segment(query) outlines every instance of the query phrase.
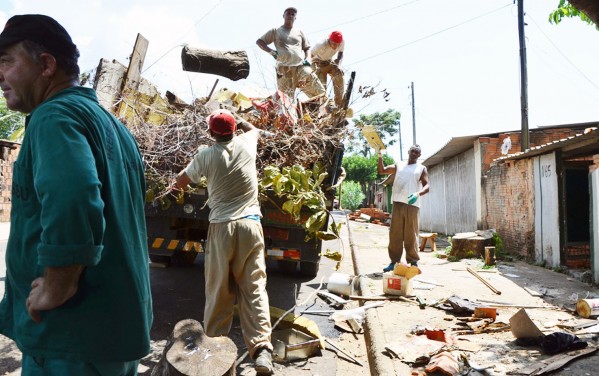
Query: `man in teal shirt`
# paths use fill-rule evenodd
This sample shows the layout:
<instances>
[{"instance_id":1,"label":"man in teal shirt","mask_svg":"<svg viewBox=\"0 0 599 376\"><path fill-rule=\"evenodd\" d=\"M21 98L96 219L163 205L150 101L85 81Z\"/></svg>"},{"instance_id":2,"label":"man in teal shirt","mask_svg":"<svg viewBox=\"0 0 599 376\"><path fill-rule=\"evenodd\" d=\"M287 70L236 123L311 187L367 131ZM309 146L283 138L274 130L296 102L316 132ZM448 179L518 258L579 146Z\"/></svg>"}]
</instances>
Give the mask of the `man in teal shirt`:
<instances>
[{"instance_id":1,"label":"man in teal shirt","mask_svg":"<svg viewBox=\"0 0 599 376\"><path fill-rule=\"evenodd\" d=\"M65 29L52 18L40 15L23 15L10 18L0 36L0 85L9 109L27 113L25 137L13 171L11 228L6 255L7 274L5 295L0 305L0 332L14 340L23 354L22 375L136 375L139 360L149 352L149 333L152 321L152 309L147 254L145 218L143 209L145 185L143 165L136 142L125 126L99 105L94 90L78 86L78 51Z\"/></svg>"}]
</instances>

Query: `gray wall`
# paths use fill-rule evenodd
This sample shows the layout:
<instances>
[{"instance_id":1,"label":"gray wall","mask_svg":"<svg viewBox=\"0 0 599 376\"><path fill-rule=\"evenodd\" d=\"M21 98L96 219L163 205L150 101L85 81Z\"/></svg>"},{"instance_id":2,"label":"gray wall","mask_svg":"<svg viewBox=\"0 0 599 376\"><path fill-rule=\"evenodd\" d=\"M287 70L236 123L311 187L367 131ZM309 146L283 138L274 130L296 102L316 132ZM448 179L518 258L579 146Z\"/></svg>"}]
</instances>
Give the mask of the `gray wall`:
<instances>
[{"instance_id":1,"label":"gray wall","mask_svg":"<svg viewBox=\"0 0 599 376\"><path fill-rule=\"evenodd\" d=\"M456 233L477 230L476 212L477 208L474 148L428 169L429 175L430 193L423 198L420 214L420 230L429 231L452 235Z\"/></svg>"}]
</instances>

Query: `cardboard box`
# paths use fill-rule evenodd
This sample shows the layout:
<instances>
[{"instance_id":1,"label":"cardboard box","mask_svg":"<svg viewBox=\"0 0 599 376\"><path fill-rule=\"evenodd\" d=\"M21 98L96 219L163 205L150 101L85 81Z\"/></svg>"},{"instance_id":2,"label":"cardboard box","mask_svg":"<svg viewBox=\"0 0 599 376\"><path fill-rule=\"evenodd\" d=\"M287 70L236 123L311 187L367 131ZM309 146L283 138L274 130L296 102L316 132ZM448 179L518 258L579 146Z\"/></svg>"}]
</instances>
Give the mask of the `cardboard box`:
<instances>
[{"instance_id":1,"label":"cardboard box","mask_svg":"<svg viewBox=\"0 0 599 376\"><path fill-rule=\"evenodd\" d=\"M402 276L395 275L393 272L384 272L383 275L383 292L386 294L405 296L412 294L412 285L411 281Z\"/></svg>"}]
</instances>

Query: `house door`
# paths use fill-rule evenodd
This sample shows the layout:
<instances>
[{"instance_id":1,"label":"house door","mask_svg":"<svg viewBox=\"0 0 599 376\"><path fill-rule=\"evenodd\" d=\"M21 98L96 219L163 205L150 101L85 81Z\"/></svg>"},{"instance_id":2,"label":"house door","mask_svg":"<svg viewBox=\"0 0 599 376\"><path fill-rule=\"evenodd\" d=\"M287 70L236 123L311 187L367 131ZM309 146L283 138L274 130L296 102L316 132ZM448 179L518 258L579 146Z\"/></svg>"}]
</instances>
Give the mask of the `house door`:
<instances>
[{"instance_id":1,"label":"house door","mask_svg":"<svg viewBox=\"0 0 599 376\"><path fill-rule=\"evenodd\" d=\"M588 167L582 168L565 168L564 173L564 193L565 215L565 231L564 236L565 244L564 255L565 265L570 268L590 268L590 197Z\"/></svg>"}]
</instances>

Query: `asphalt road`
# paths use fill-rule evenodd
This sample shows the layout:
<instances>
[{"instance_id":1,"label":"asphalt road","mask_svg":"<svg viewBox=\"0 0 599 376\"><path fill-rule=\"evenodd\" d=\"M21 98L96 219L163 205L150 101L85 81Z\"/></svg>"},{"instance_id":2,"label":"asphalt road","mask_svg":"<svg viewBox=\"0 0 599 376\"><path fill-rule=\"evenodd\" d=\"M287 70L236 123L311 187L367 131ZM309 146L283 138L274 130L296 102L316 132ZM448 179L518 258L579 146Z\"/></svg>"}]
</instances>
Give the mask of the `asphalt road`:
<instances>
[{"instance_id":1,"label":"asphalt road","mask_svg":"<svg viewBox=\"0 0 599 376\"><path fill-rule=\"evenodd\" d=\"M154 309L154 324L151 332L152 344L152 353L142 360L139 375L150 375L152 367L158 362L167 338L178 321L191 318L202 322L205 297L203 255L199 255L192 266L174 264L166 268L151 268L150 272ZM275 260L267 260L268 274L267 288L271 305L286 311L300 303L305 303L294 308L294 313L299 316L303 310L330 310L327 305L313 293L320 287L325 290L328 278L335 270L335 262L323 257L318 275L314 279L291 274L280 269ZM320 374L335 375L338 371L338 358L335 352L325 349L320 354L303 361L275 365L277 375L311 375ZM0 375L20 375L20 354L14 343L5 337L0 336ZM342 335L328 319L329 314L305 314L304 316L316 322L322 335L334 341ZM6 240L0 240L0 297L4 292ZM237 344L239 356L246 351L237 318L234 322L230 337ZM237 375L255 375L252 360L247 357L237 368ZM323 242L323 251L329 249L334 252L340 248L341 241ZM350 262L351 257L346 254L346 262Z\"/></svg>"}]
</instances>

